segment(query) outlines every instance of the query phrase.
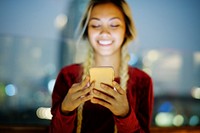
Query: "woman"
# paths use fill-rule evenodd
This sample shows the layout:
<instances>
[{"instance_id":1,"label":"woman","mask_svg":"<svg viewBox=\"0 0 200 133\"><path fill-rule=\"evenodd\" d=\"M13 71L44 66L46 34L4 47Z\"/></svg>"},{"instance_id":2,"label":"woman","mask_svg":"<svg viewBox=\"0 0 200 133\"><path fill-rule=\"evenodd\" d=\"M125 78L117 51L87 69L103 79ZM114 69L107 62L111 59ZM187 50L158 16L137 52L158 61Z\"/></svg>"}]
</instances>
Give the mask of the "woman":
<instances>
[{"instance_id":1,"label":"woman","mask_svg":"<svg viewBox=\"0 0 200 133\"><path fill-rule=\"evenodd\" d=\"M128 66L129 56L127 49L127 46L129 42L135 39L136 32L131 15L131 12L127 4L124 0L90 0L88 7L84 16L83 16L81 29L82 31L81 35L82 39L87 40L89 45L89 48L87 60L82 64L74 64L65 67L59 72L52 96L53 103L51 112L53 116L50 128L50 132L59 133L108 133L117 132L121 133L144 132L149 132L153 102L153 94L152 81L150 77L139 69ZM88 75L89 68L97 66L112 66L115 72L115 78L111 87L101 83L101 91L94 88L95 81L89 84L90 77Z\"/></svg>"}]
</instances>

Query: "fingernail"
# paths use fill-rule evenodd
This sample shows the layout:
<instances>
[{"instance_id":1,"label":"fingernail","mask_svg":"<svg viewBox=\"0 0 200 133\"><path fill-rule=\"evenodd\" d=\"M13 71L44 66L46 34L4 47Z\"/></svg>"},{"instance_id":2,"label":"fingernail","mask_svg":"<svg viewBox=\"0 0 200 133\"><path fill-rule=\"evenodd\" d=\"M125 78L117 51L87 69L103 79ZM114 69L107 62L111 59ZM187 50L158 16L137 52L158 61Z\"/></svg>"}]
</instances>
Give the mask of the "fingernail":
<instances>
[{"instance_id":1,"label":"fingernail","mask_svg":"<svg viewBox=\"0 0 200 133\"><path fill-rule=\"evenodd\" d=\"M88 88L90 86L90 82L88 82L87 85Z\"/></svg>"},{"instance_id":2,"label":"fingernail","mask_svg":"<svg viewBox=\"0 0 200 133\"><path fill-rule=\"evenodd\" d=\"M93 91L94 94L98 94L98 91L94 90Z\"/></svg>"}]
</instances>

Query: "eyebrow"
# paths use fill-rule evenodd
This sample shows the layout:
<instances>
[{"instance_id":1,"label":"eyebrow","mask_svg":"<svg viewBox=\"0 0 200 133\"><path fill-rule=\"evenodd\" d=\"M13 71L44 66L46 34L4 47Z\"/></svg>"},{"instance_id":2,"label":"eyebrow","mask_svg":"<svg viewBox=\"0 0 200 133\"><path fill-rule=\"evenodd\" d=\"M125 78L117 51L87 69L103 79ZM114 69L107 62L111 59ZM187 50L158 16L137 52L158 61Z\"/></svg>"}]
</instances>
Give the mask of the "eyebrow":
<instances>
[{"instance_id":1,"label":"eyebrow","mask_svg":"<svg viewBox=\"0 0 200 133\"><path fill-rule=\"evenodd\" d=\"M100 18L92 17L92 19L91 17L89 21L94 20L100 21L101 19ZM112 17L114 18L109 19L109 21L116 19L120 20L121 21L122 21L121 18L117 17Z\"/></svg>"}]
</instances>

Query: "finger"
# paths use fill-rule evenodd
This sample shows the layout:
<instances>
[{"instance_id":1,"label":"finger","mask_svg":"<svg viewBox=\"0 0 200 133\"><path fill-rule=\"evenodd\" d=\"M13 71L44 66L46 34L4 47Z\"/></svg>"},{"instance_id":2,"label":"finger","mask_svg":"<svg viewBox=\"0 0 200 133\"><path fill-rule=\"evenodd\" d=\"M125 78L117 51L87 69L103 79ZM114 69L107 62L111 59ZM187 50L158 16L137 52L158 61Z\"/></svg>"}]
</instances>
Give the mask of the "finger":
<instances>
[{"instance_id":1,"label":"finger","mask_svg":"<svg viewBox=\"0 0 200 133\"><path fill-rule=\"evenodd\" d=\"M80 83L80 87L83 88L90 85L88 85L88 84L90 80L90 77L89 76L85 76L87 77Z\"/></svg>"},{"instance_id":2,"label":"finger","mask_svg":"<svg viewBox=\"0 0 200 133\"><path fill-rule=\"evenodd\" d=\"M94 83L92 83L91 86L87 87L84 89L79 90L76 94L75 92L73 96L74 98L72 99L76 100L74 99L79 99L81 96L81 98L86 96L87 94L88 96L94 87Z\"/></svg>"},{"instance_id":3,"label":"finger","mask_svg":"<svg viewBox=\"0 0 200 133\"><path fill-rule=\"evenodd\" d=\"M122 95L126 93L125 92L121 87L116 81L113 81L113 86L117 91L118 92Z\"/></svg>"},{"instance_id":4,"label":"finger","mask_svg":"<svg viewBox=\"0 0 200 133\"><path fill-rule=\"evenodd\" d=\"M87 77L80 83L77 83L72 85L73 90L71 91L76 92L83 89L83 88L87 86L88 83L89 85L89 78L90 80L89 76L85 76Z\"/></svg>"},{"instance_id":5,"label":"finger","mask_svg":"<svg viewBox=\"0 0 200 133\"><path fill-rule=\"evenodd\" d=\"M102 93L103 92L109 95L114 97L115 94L116 96L116 90L115 92L114 87L109 86L103 83L100 84L102 85L100 85L102 89Z\"/></svg>"},{"instance_id":6,"label":"finger","mask_svg":"<svg viewBox=\"0 0 200 133\"><path fill-rule=\"evenodd\" d=\"M77 99L74 101L74 105L75 104L78 106L83 103L87 101L92 99L93 97L92 93L91 92L91 91L94 87L94 83L91 83L91 86L87 88L82 90L82 94L80 90L78 93L80 94L76 94Z\"/></svg>"},{"instance_id":7,"label":"finger","mask_svg":"<svg viewBox=\"0 0 200 133\"><path fill-rule=\"evenodd\" d=\"M69 96L70 95L74 94L77 90L79 84L78 83L74 83L70 89L68 91Z\"/></svg>"},{"instance_id":8,"label":"finger","mask_svg":"<svg viewBox=\"0 0 200 133\"><path fill-rule=\"evenodd\" d=\"M91 101L92 103L97 104L98 104L107 108L111 110L111 104L108 103L104 101L100 100L96 98L92 98Z\"/></svg>"},{"instance_id":9,"label":"finger","mask_svg":"<svg viewBox=\"0 0 200 133\"><path fill-rule=\"evenodd\" d=\"M104 93L101 92L97 90L93 90L93 97L104 100L105 101L111 104L114 102L114 97L109 96Z\"/></svg>"},{"instance_id":10,"label":"finger","mask_svg":"<svg viewBox=\"0 0 200 133\"><path fill-rule=\"evenodd\" d=\"M87 95L83 97L78 98L76 101L77 105L79 105L87 101L92 99L94 97L90 94L88 95Z\"/></svg>"},{"instance_id":11,"label":"finger","mask_svg":"<svg viewBox=\"0 0 200 133\"><path fill-rule=\"evenodd\" d=\"M94 89L95 85L95 81L92 81L92 82L89 87L90 91L90 94L93 95L93 91L92 90Z\"/></svg>"}]
</instances>

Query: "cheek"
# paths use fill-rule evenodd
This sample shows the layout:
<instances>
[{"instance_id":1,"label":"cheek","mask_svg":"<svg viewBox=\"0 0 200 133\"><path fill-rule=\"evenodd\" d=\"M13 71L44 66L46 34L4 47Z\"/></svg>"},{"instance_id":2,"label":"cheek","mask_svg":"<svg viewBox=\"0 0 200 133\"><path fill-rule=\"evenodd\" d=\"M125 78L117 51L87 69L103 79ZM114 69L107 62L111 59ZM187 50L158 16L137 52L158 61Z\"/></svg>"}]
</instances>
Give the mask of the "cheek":
<instances>
[{"instance_id":1,"label":"cheek","mask_svg":"<svg viewBox=\"0 0 200 133\"><path fill-rule=\"evenodd\" d=\"M123 42L125 37L125 33L123 32L116 32L114 36L115 36L115 40L116 39L119 44L120 42L120 46Z\"/></svg>"},{"instance_id":2,"label":"cheek","mask_svg":"<svg viewBox=\"0 0 200 133\"><path fill-rule=\"evenodd\" d=\"M88 35L88 39L90 46L94 47L92 48L96 47L96 38L95 40L96 36L93 34L89 34L91 35Z\"/></svg>"},{"instance_id":3,"label":"cheek","mask_svg":"<svg viewBox=\"0 0 200 133\"><path fill-rule=\"evenodd\" d=\"M92 34L92 31L90 30L88 30L88 39L90 43L92 42L94 37L93 38L94 34Z\"/></svg>"},{"instance_id":4,"label":"cheek","mask_svg":"<svg viewBox=\"0 0 200 133\"><path fill-rule=\"evenodd\" d=\"M93 31L95 30L92 30L88 29L88 36L89 40L94 40L94 39L96 35L97 34Z\"/></svg>"}]
</instances>

